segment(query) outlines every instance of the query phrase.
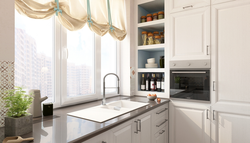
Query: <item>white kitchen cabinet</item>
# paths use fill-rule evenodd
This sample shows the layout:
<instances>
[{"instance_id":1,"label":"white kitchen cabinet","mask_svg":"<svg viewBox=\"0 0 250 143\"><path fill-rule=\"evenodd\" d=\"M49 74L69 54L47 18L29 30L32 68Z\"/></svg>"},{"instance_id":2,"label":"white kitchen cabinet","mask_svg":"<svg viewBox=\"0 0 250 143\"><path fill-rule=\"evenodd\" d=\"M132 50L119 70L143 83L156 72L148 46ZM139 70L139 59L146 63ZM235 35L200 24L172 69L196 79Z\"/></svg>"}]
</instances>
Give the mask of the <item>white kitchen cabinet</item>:
<instances>
[{"instance_id":1,"label":"white kitchen cabinet","mask_svg":"<svg viewBox=\"0 0 250 143\"><path fill-rule=\"evenodd\" d=\"M132 139L133 132L132 128L133 124L132 125L132 120L129 121L123 124L118 126L111 130L111 143L132 143L133 141L133 137Z\"/></svg>"},{"instance_id":2,"label":"white kitchen cabinet","mask_svg":"<svg viewBox=\"0 0 250 143\"><path fill-rule=\"evenodd\" d=\"M110 137L109 139L110 135L110 132L108 131L106 132L105 132L97 136L95 136L95 137L83 142L84 143L110 143Z\"/></svg>"},{"instance_id":3,"label":"white kitchen cabinet","mask_svg":"<svg viewBox=\"0 0 250 143\"><path fill-rule=\"evenodd\" d=\"M168 126L164 126L161 130L156 133L153 138L153 142L151 143L167 143L168 141Z\"/></svg>"},{"instance_id":4,"label":"white kitchen cabinet","mask_svg":"<svg viewBox=\"0 0 250 143\"><path fill-rule=\"evenodd\" d=\"M148 113L142 115L135 119L135 122L134 122L137 129L135 131L135 135L134 133L135 137L135 143L151 143L151 139L152 131L151 132L152 126L152 117L151 113L152 112Z\"/></svg>"},{"instance_id":5,"label":"white kitchen cabinet","mask_svg":"<svg viewBox=\"0 0 250 143\"><path fill-rule=\"evenodd\" d=\"M186 11L170 14L170 46L171 50L170 54L170 59L171 61L180 60L205 60L210 59L210 7L202 7L204 8L199 8L187 11Z\"/></svg>"},{"instance_id":6,"label":"white kitchen cabinet","mask_svg":"<svg viewBox=\"0 0 250 143\"><path fill-rule=\"evenodd\" d=\"M208 103L185 102L183 101L175 101L172 100L172 101L169 105L170 112L169 117L169 122L170 127L169 129L170 143L210 143L210 121L209 110L210 104Z\"/></svg>"},{"instance_id":7,"label":"white kitchen cabinet","mask_svg":"<svg viewBox=\"0 0 250 143\"><path fill-rule=\"evenodd\" d=\"M211 109L213 118L211 127L211 143L250 143L250 98L249 94L250 68L249 64L250 58L249 54L250 52L250 39L249 41L250 33L250 19L249 15L250 11L250 0L239 0L230 2L217 4L212 6L212 51L211 66L212 64L211 73L211 80L212 78L211 87L213 87L212 96L212 105Z\"/></svg>"},{"instance_id":8,"label":"white kitchen cabinet","mask_svg":"<svg viewBox=\"0 0 250 143\"><path fill-rule=\"evenodd\" d=\"M169 0L169 3L170 13L178 12L182 11L189 10L197 8L202 7L210 6L210 0Z\"/></svg>"},{"instance_id":9,"label":"white kitchen cabinet","mask_svg":"<svg viewBox=\"0 0 250 143\"><path fill-rule=\"evenodd\" d=\"M211 3L212 5L222 3L236 1L243 1L241 0L211 0Z\"/></svg>"}]
</instances>

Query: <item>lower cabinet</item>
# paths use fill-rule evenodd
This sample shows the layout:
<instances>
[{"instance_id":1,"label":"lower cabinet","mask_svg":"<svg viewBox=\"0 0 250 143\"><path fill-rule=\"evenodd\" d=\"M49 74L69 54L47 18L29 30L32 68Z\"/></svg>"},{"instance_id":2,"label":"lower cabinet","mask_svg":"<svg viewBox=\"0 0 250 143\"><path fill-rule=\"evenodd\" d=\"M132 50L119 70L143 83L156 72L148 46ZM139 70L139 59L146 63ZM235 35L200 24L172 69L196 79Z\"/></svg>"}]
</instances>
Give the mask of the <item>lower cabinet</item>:
<instances>
[{"instance_id":1,"label":"lower cabinet","mask_svg":"<svg viewBox=\"0 0 250 143\"><path fill-rule=\"evenodd\" d=\"M109 142L114 143L132 143L133 141L132 134L133 136L132 125L133 127L132 121L129 121L111 130L111 141Z\"/></svg>"},{"instance_id":2,"label":"lower cabinet","mask_svg":"<svg viewBox=\"0 0 250 143\"><path fill-rule=\"evenodd\" d=\"M154 135L152 143L167 143L168 141L168 126L169 125L165 126L159 131Z\"/></svg>"},{"instance_id":3,"label":"lower cabinet","mask_svg":"<svg viewBox=\"0 0 250 143\"><path fill-rule=\"evenodd\" d=\"M168 103L167 103L155 109L145 113L137 117L107 131L91 139L84 142L82 143L168 143Z\"/></svg>"},{"instance_id":4,"label":"lower cabinet","mask_svg":"<svg viewBox=\"0 0 250 143\"><path fill-rule=\"evenodd\" d=\"M192 102L188 103L179 101L173 101L169 104L170 112L170 121L169 125L170 125L169 131L170 139L170 143L210 143L210 115L209 117L210 112L209 107L210 109L210 104L202 103L198 103Z\"/></svg>"},{"instance_id":5,"label":"lower cabinet","mask_svg":"<svg viewBox=\"0 0 250 143\"><path fill-rule=\"evenodd\" d=\"M147 113L145 114L144 114L135 119L134 122L135 129L134 134L134 143L151 143L152 125L152 117L151 113Z\"/></svg>"}]
</instances>

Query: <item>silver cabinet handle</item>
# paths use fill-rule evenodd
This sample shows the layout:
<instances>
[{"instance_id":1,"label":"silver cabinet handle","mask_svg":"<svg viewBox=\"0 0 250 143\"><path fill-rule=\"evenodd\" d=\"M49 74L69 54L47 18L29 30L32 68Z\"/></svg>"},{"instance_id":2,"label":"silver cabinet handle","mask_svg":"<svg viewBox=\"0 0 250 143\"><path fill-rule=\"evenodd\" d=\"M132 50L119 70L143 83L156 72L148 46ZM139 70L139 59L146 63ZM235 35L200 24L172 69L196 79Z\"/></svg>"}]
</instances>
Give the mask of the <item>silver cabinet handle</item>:
<instances>
[{"instance_id":1,"label":"silver cabinet handle","mask_svg":"<svg viewBox=\"0 0 250 143\"><path fill-rule=\"evenodd\" d=\"M156 112L156 114L160 114L165 111L169 109L167 108L163 109L162 111Z\"/></svg>"},{"instance_id":2,"label":"silver cabinet handle","mask_svg":"<svg viewBox=\"0 0 250 143\"><path fill-rule=\"evenodd\" d=\"M183 9L190 8L194 7L191 5L183 7Z\"/></svg>"},{"instance_id":3,"label":"silver cabinet handle","mask_svg":"<svg viewBox=\"0 0 250 143\"><path fill-rule=\"evenodd\" d=\"M136 131L134 133L138 134L138 121L134 121L136 124Z\"/></svg>"},{"instance_id":4,"label":"silver cabinet handle","mask_svg":"<svg viewBox=\"0 0 250 143\"><path fill-rule=\"evenodd\" d=\"M138 119L139 124L139 128L138 131L141 132L141 121L142 120Z\"/></svg>"},{"instance_id":5,"label":"silver cabinet handle","mask_svg":"<svg viewBox=\"0 0 250 143\"><path fill-rule=\"evenodd\" d=\"M207 55L209 55L208 50L209 46L208 44L206 49Z\"/></svg>"},{"instance_id":6,"label":"silver cabinet handle","mask_svg":"<svg viewBox=\"0 0 250 143\"><path fill-rule=\"evenodd\" d=\"M163 122L158 125L155 126L157 127L159 127L169 120L165 119Z\"/></svg>"},{"instance_id":7,"label":"silver cabinet handle","mask_svg":"<svg viewBox=\"0 0 250 143\"><path fill-rule=\"evenodd\" d=\"M67 52L67 60L68 58L68 54L69 56L68 49L69 48L66 48Z\"/></svg>"},{"instance_id":8,"label":"silver cabinet handle","mask_svg":"<svg viewBox=\"0 0 250 143\"><path fill-rule=\"evenodd\" d=\"M213 91L215 91L215 81L213 81Z\"/></svg>"},{"instance_id":9,"label":"silver cabinet handle","mask_svg":"<svg viewBox=\"0 0 250 143\"><path fill-rule=\"evenodd\" d=\"M215 114L214 116L215 110L213 110L213 120L215 120Z\"/></svg>"},{"instance_id":10,"label":"silver cabinet handle","mask_svg":"<svg viewBox=\"0 0 250 143\"><path fill-rule=\"evenodd\" d=\"M208 115L209 109L207 109L206 112L207 119L209 119Z\"/></svg>"},{"instance_id":11,"label":"silver cabinet handle","mask_svg":"<svg viewBox=\"0 0 250 143\"><path fill-rule=\"evenodd\" d=\"M163 131L158 133L160 134L163 134L165 131L166 130L161 130Z\"/></svg>"}]
</instances>

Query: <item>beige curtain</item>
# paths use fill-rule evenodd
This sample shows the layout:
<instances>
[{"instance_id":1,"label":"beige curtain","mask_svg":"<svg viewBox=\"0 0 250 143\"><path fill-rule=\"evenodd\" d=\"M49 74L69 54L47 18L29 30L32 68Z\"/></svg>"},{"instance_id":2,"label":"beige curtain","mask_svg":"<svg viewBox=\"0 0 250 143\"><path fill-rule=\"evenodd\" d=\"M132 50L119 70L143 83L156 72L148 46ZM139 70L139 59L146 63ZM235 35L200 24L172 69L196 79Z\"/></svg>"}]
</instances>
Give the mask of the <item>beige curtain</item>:
<instances>
[{"instance_id":1,"label":"beige curtain","mask_svg":"<svg viewBox=\"0 0 250 143\"><path fill-rule=\"evenodd\" d=\"M126 35L125 22L125 0L110 0L110 7L111 11L112 23L114 29L113 33L110 29L108 14L107 4L107 0L89 0L90 4L91 14L91 18L94 24L89 25L87 22L87 0L59 0L59 7L62 11L62 14L58 12L58 16L56 16L60 23L66 28L71 31L75 31L80 29L87 24L92 31L101 36L105 35L108 32L116 40L120 41L124 39ZM57 3L53 0L15 0L15 7L18 12L23 15L36 19L48 19L55 15L57 11L54 11L54 8L57 8Z\"/></svg>"}]
</instances>

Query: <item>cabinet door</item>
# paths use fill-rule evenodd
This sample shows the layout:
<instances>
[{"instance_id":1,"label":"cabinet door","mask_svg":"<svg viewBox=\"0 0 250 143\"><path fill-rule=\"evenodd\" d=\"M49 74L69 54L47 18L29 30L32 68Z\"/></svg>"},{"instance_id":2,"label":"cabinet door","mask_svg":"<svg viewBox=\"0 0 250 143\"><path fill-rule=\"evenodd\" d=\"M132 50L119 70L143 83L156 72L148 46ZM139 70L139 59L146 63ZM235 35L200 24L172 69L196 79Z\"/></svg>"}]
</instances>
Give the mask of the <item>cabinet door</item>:
<instances>
[{"instance_id":1,"label":"cabinet door","mask_svg":"<svg viewBox=\"0 0 250 143\"><path fill-rule=\"evenodd\" d=\"M151 138L152 134L151 127L152 126L151 119L152 119L151 114L145 114L147 115L143 115L138 117L136 122L137 122L139 123L135 125L138 125L138 134L136 134L136 139L135 139L136 141L134 142L139 143L151 143Z\"/></svg>"},{"instance_id":2,"label":"cabinet door","mask_svg":"<svg viewBox=\"0 0 250 143\"><path fill-rule=\"evenodd\" d=\"M181 12L172 14L170 14L170 35L171 33L170 39L171 55L171 59L169 60L193 60L210 59L210 51L209 53L210 45L210 7L203 7L205 8L200 8L188 11Z\"/></svg>"},{"instance_id":3,"label":"cabinet door","mask_svg":"<svg viewBox=\"0 0 250 143\"><path fill-rule=\"evenodd\" d=\"M211 108L213 112L212 129L212 143L250 143L250 98L249 94L250 68L249 64L250 58L249 54L250 52L250 39L249 41L250 33L250 19L249 15L250 11L250 0L240 0L214 5L212 7L212 42L213 52L212 54L211 65L213 65L211 69L212 81L211 87L214 87L212 92L212 101L213 105Z\"/></svg>"},{"instance_id":4,"label":"cabinet door","mask_svg":"<svg viewBox=\"0 0 250 143\"><path fill-rule=\"evenodd\" d=\"M119 126L114 129L112 129L112 135L111 135L112 137L111 138L112 142L110 143L132 143L132 133L133 135L132 128L132 121L129 121Z\"/></svg>"},{"instance_id":5,"label":"cabinet door","mask_svg":"<svg viewBox=\"0 0 250 143\"><path fill-rule=\"evenodd\" d=\"M170 0L169 3L170 1L169 7L170 5L170 13L172 13L182 11L193 9L201 7L210 6L210 0Z\"/></svg>"},{"instance_id":6,"label":"cabinet door","mask_svg":"<svg viewBox=\"0 0 250 143\"><path fill-rule=\"evenodd\" d=\"M200 103L189 103L183 102L173 101L169 104L170 112L169 119L170 117L169 124L170 126L169 131L170 139L170 143L210 143L210 125L209 108L210 104Z\"/></svg>"},{"instance_id":7,"label":"cabinet door","mask_svg":"<svg viewBox=\"0 0 250 143\"><path fill-rule=\"evenodd\" d=\"M241 0L211 0L211 3L212 5L222 3L236 1L243 1Z\"/></svg>"},{"instance_id":8,"label":"cabinet door","mask_svg":"<svg viewBox=\"0 0 250 143\"><path fill-rule=\"evenodd\" d=\"M161 130L154 135L153 143L167 143L167 135L168 137L167 127L163 127Z\"/></svg>"},{"instance_id":9,"label":"cabinet door","mask_svg":"<svg viewBox=\"0 0 250 143\"><path fill-rule=\"evenodd\" d=\"M82 143L109 143L110 142L109 138L110 136L110 132L108 131L104 133L103 133L88 140Z\"/></svg>"}]
</instances>

